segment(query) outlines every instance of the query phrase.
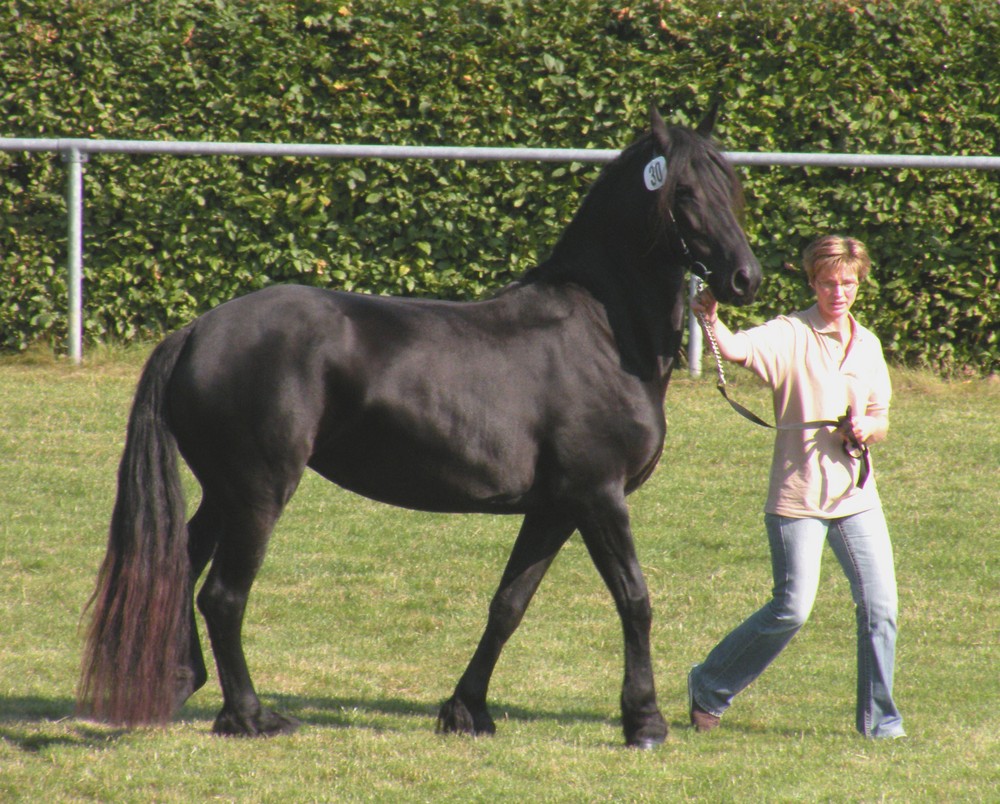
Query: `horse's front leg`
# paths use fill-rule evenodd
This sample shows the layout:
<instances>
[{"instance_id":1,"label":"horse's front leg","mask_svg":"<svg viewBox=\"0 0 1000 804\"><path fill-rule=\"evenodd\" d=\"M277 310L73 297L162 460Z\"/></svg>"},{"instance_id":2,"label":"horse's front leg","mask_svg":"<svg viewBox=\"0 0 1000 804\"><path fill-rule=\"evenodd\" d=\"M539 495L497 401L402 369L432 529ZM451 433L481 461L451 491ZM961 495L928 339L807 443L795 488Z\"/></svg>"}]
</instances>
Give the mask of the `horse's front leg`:
<instances>
[{"instance_id":1,"label":"horse's front leg","mask_svg":"<svg viewBox=\"0 0 1000 804\"><path fill-rule=\"evenodd\" d=\"M444 733L453 732L477 735L492 735L496 729L486 703L487 691L495 665L505 644L520 623L528 605L555 556L575 529L571 521L560 515L549 513L531 513L526 516L498 588L490 605L487 625L476 651L450 699L443 704L439 713L437 730Z\"/></svg>"},{"instance_id":2,"label":"horse's front leg","mask_svg":"<svg viewBox=\"0 0 1000 804\"><path fill-rule=\"evenodd\" d=\"M663 743L667 735L668 727L657 706L650 650L651 608L648 591L635 551L625 499L593 500L580 523L581 535L596 566L612 594L621 619L624 633L624 679L621 698L624 733L627 745L647 749Z\"/></svg>"}]
</instances>

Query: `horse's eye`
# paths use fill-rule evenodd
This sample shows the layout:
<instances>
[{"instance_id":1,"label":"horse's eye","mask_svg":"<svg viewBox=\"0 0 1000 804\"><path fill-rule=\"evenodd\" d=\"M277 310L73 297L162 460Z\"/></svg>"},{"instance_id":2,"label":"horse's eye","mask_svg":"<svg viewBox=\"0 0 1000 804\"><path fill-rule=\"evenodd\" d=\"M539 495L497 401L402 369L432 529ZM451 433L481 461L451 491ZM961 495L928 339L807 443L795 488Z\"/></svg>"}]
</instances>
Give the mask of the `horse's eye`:
<instances>
[{"instance_id":1,"label":"horse's eye","mask_svg":"<svg viewBox=\"0 0 1000 804\"><path fill-rule=\"evenodd\" d=\"M695 194L692 188L684 185L678 185L675 192L675 197L678 202L682 204L689 204L695 202Z\"/></svg>"}]
</instances>

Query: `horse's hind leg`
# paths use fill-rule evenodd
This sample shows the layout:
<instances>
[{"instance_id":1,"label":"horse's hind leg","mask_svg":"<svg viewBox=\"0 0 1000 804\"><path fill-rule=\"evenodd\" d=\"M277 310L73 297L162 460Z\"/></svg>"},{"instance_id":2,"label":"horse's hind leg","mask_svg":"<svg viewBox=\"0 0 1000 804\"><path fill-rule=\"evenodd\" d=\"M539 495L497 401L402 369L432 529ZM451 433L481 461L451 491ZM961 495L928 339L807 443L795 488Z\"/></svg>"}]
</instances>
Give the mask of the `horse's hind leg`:
<instances>
[{"instance_id":1,"label":"horse's hind leg","mask_svg":"<svg viewBox=\"0 0 1000 804\"><path fill-rule=\"evenodd\" d=\"M199 608L204 616L218 671L223 694L223 706L212 728L217 734L246 736L267 736L295 731L298 721L263 708L252 683L242 645L242 625L250 589L265 555L267 541L281 511L262 507L241 506L237 512L229 508L209 572L198 596Z\"/></svg>"},{"instance_id":2,"label":"horse's hind leg","mask_svg":"<svg viewBox=\"0 0 1000 804\"><path fill-rule=\"evenodd\" d=\"M526 516L497 591L490 605L487 626L471 661L461 678L452 697L442 705L438 719L438 731L493 735L495 726L486 703L487 691L495 665L505 644L518 626L528 605L555 556L574 530L574 526L568 518L550 513L534 513Z\"/></svg>"},{"instance_id":3,"label":"horse's hind leg","mask_svg":"<svg viewBox=\"0 0 1000 804\"><path fill-rule=\"evenodd\" d=\"M195 615L193 592L199 579L215 550L221 526L219 513L210 500L204 499L194 517L188 522L188 552L190 564L190 585L192 595L187 604L190 610L189 629L189 646L186 666L178 669L177 686L175 697L175 711L180 709L188 698L207 682L208 676Z\"/></svg>"}]
</instances>

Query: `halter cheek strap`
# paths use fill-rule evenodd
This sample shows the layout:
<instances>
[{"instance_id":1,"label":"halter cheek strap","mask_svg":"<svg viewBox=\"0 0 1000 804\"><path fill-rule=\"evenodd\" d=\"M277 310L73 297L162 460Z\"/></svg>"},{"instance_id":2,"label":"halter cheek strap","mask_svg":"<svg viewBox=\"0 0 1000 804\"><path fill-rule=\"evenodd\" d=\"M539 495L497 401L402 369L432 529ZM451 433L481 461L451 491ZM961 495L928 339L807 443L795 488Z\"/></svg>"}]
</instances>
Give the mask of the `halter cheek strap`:
<instances>
[{"instance_id":1,"label":"halter cheek strap","mask_svg":"<svg viewBox=\"0 0 1000 804\"><path fill-rule=\"evenodd\" d=\"M671 226L676 236L682 251L684 257L688 264L688 270L702 281L707 281L712 272L701 262L695 259L688 246L677 224L673 214L672 209L668 209L667 213L670 220Z\"/></svg>"},{"instance_id":2,"label":"halter cheek strap","mask_svg":"<svg viewBox=\"0 0 1000 804\"><path fill-rule=\"evenodd\" d=\"M665 156L659 155L649 161L644 167L643 176L644 184L647 190L653 192L659 190L666 183L667 173L667 164ZM672 209L668 208L667 212L673 231L677 238L690 271L703 280L707 280L711 272L702 262L695 260L677 225Z\"/></svg>"}]
</instances>

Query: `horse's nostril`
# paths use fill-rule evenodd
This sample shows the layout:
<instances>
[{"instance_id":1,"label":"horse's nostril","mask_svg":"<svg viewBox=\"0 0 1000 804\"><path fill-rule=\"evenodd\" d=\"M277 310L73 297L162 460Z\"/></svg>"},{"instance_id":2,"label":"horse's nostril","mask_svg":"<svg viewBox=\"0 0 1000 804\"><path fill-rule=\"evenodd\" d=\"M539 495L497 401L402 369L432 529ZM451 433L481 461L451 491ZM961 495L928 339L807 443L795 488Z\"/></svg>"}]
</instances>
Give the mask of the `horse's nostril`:
<instances>
[{"instance_id":1,"label":"horse's nostril","mask_svg":"<svg viewBox=\"0 0 1000 804\"><path fill-rule=\"evenodd\" d=\"M748 290L751 282L748 270L743 267L733 273L732 278L732 286L737 295L744 296Z\"/></svg>"},{"instance_id":2,"label":"horse's nostril","mask_svg":"<svg viewBox=\"0 0 1000 804\"><path fill-rule=\"evenodd\" d=\"M752 267L746 265L733 272L731 280L732 289L737 296L743 298L751 298L755 295L758 283L759 272L755 272Z\"/></svg>"}]
</instances>

